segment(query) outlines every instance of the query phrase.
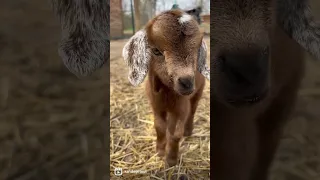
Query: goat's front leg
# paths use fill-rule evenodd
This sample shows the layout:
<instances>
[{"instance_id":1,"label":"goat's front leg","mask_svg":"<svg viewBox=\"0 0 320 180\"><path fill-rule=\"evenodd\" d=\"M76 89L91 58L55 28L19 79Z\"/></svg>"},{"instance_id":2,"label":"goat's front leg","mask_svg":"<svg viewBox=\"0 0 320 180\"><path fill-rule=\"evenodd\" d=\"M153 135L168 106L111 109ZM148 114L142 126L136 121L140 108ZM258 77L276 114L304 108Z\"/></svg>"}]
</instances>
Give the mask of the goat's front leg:
<instances>
[{"instance_id":1,"label":"goat's front leg","mask_svg":"<svg viewBox=\"0 0 320 180\"><path fill-rule=\"evenodd\" d=\"M154 112L155 118L154 124L157 136L156 145L156 150L158 154L158 156L162 157L165 155L166 137L167 122L166 121L166 112L162 111L162 112Z\"/></svg>"},{"instance_id":2,"label":"goat's front leg","mask_svg":"<svg viewBox=\"0 0 320 180\"><path fill-rule=\"evenodd\" d=\"M184 136L191 136L192 134L194 122L194 116L198 106L199 101L201 98L203 90L203 86L202 89L200 89L190 101L191 102L190 106L191 105L190 113L185 124L184 129Z\"/></svg>"},{"instance_id":3,"label":"goat's front leg","mask_svg":"<svg viewBox=\"0 0 320 180\"><path fill-rule=\"evenodd\" d=\"M269 108L265 113L261 115L258 122L259 130L259 154L256 166L251 180L267 180L269 177L269 170L274 158L277 149L280 142L284 127L289 119L291 113L294 109L296 101L297 92L298 86L298 81L287 88L284 89L272 103Z\"/></svg>"},{"instance_id":4,"label":"goat's front leg","mask_svg":"<svg viewBox=\"0 0 320 180\"><path fill-rule=\"evenodd\" d=\"M212 125L211 134L211 142L213 147L214 147L211 151L211 178L217 180L249 180L256 161L258 151L257 138L257 129L255 121L251 117L247 117L240 112L236 114L236 112L232 113L225 107L221 104L214 100L212 104L213 108L211 109L213 116L211 121Z\"/></svg>"},{"instance_id":5,"label":"goat's front leg","mask_svg":"<svg viewBox=\"0 0 320 180\"><path fill-rule=\"evenodd\" d=\"M185 124L190 110L190 104L188 104L184 106L185 108L183 112L181 111L178 113L168 113L167 131L166 136L167 134L166 154L166 161L169 166L173 166L177 164L178 160L179 148L179 143L181 138L183 137Z\"/></svg>"}]
</instances>

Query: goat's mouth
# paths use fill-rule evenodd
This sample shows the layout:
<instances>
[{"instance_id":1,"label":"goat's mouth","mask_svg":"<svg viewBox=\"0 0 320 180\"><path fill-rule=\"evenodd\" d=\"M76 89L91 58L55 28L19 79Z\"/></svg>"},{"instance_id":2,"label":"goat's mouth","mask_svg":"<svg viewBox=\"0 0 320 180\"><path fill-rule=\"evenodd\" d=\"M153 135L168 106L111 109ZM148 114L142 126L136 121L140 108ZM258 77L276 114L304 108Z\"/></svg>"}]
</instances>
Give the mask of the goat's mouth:
<instances>
[{"instance_id":1,"label":"goat's mouth","mask_svg":"<svg viewBox=\"0 0 320 180\"><path fill-rule=\"evenodd\" d=\"M193 93L194 89L187 89L189 90L182 89L184 90L181 89L177 91L178 93L179 94L183 96L185 96L189 95Z\"/></svg>"},{"instance_id":2,"label":"goat's mouth","mask_svg":"<svg viewBox=\"0 0 320 180\"><path fill-rule=\"evenodd\" d=\"M227 103L235 107L246 106L251 106L257 104L266 98L268 94L268 92L267 90L258 95L254 95L241 98L228 98L226 99Z\"/></svg>"}]
</instances>

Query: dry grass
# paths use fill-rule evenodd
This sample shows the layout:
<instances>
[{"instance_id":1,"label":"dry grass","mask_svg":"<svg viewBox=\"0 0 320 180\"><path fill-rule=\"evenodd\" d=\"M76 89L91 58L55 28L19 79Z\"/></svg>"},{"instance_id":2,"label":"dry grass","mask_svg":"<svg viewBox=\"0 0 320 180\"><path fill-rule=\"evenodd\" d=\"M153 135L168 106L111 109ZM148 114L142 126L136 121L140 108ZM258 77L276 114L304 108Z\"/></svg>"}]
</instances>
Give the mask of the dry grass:
<instances>
[{"instance_id":1,"label":"dry grass","mask_svg":"<svg viewBox=\"0 0 320 180\"><path fill-rule=\"evenodd\" d=\"M314 62L309 56L306 56L307 67L306 68L307 72L300 91L297 104L296 109L291 120L286 127L271 172L272 180L320 180L320 130L319 132L320 124L320 113L319 109L320 105L320 89L319 76L320 78L319 64Z\"/></svg>"},{"instance_id":2,"label":"dry grass","mask_svg":"<svg viewBox=\"0 0 320 180\"><path fill-rule=\"evenodd\" d=\"M156 138L153 123L153 116L144 91L144 83L136 88L130 85L127 79L128 72L123 60L120 56L125 40L111 42L111 52L115 52L111 56L111 61L110 65L111 71L111 77L110 88L111 92L110 103L110 139L110 148L111 166L110 171L111 179L117 179L114 175L114 168L123 168L123 170L136 170L147 171L143 174L125 173L122 178L125 179L141 178L146 179L177 179L181 174L193 180L209 179L210 161L210 92L209 90L210 82L207 81L203 96L195 116L195 128L192 136L182 140L180 152L181 152L180 161L178 165L172 168L167 169L164 165L164 161L157 156L155 150L155 142ZM210 42L208 38L206 40L209 49Z\"/></svg>"}]
</instances>

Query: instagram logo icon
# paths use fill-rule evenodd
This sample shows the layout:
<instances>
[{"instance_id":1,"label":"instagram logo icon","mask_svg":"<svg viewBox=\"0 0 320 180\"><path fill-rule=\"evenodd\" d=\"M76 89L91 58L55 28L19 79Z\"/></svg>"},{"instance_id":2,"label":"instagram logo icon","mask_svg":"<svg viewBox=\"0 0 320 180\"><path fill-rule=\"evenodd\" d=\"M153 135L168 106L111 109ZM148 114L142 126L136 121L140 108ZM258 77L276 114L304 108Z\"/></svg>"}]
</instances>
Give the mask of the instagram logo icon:
<instances>
[{"instance_id":1,"label":"instagram logo icon","mask_svg":"<svg viewBox=\"0 0 320 180\"><path fill-rule=\"evenodd\" d=\"M122 168L115 168L114 170L114 174L117 176L121 176L122 174Z\"/></svg>"}]
</instances>

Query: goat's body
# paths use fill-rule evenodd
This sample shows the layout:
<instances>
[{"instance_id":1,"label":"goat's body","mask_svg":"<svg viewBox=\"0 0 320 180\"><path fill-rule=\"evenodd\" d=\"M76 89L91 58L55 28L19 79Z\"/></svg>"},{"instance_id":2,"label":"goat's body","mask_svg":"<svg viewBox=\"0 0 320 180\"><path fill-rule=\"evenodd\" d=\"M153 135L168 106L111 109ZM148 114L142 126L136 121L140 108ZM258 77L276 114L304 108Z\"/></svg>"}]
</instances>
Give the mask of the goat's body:
<instances>
[{"instance_id":1,"label":"goat's body","mask_svg":"<svg viewBox=\"0 0 320 180\"><path fill-rule=\"evenodd\" d=\"M291 39L277 26L270 34L271 61L271 84L268 97L258 104L245 108L232 108L216 100L217 98L213 96L211 101L212 127L211 131L212 155L212 178L222 180L264 180L268 179L268 171L272 162L282 134L283 128L290 116L295 104L299 86L304 73L304 65L303 52L299 45Z\"/></svg>"},{"instance_id":2,"label":"goat's body","mask_svg":"<svg viewBox=\"0 0 320 180\"><path fill-rule=\"evenodd\" d=\"M175 165L177 161L179 149L179 140L184 136L190 136L192 132L193 128L193 123L194 115L198 105L198 101L200 100L205 84L205 78L198 72L196 73L195 82L195 89L193 93L189 95L185 96L180 95L174 91L172 87L169 87L162 82L156 73L151 70L149 73L149 78L146 84L146 90L155 118L155 122L154 122L157 135L157 151L160 157L166 155L168 165ZM153 69L152 67L149 69Z\"/></svg>"},{"instance_id":3,"label":"goat's body","mask_svg":"<svg viewBox=\"0 0 320 180\"><path fill-rule=\"evenodd\" d=\"M205 84L205 78L210 79L209 75L210 71L206 64L207 48L197 22L191 15L179 10L172 10L161 13L150 21L143 30L138 31L126 44L123 49L123 57L129 67L129 81L134 85L138 85L143 81L147 74L149 75L146 90L154 115L155 119L154 123L157 135L157 151L159 156L166 156L166 161L169 166L176 165L178 158L179 146L179 142L182 136L189 136L192 132L194 115Z\"/></svg>"}]
</instances>

